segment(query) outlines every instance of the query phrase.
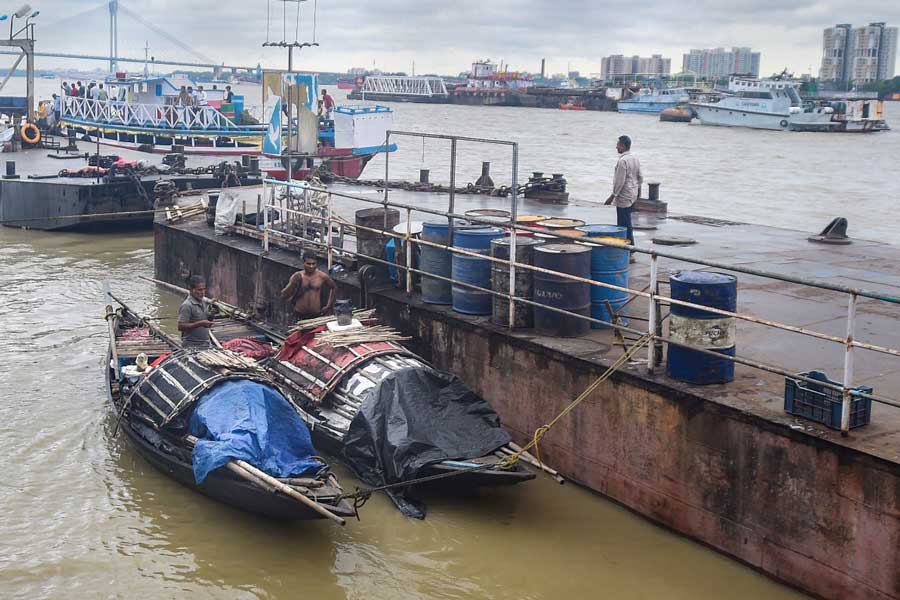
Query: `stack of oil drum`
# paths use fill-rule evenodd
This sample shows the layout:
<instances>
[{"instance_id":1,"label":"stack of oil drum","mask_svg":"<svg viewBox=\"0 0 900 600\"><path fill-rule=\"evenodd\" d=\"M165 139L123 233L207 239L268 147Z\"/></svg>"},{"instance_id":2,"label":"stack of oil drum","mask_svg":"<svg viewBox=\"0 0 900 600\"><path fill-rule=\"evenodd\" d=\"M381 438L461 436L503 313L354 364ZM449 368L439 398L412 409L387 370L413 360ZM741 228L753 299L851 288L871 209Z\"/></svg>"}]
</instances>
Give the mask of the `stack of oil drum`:
<instances>
[{"instance_id":1,"label":"stack of oil drum","mask_svg":"<svg viewBox=\"0 0 900 600\"><path fill-rule=\"evenodd\" d=\"M567 337L583 336L592 325L588 320L566 315L564 311L610 323L628 323L619 312L629 299L627 292L589 285L589 280L606 282L623 288L628 287L628 251L617 246L625 244L625 229L614 225L583 225L582 221L566 219L548 219L538 215L528 215L517 218L518 223L547 231L542 236L529 232L516 232L516 262L577 277L579 281L522 267L516 269L514 295L543 306L517 302L513 328L535 328L540 335ZM421 269L426 273L421 280L422 298L425 303L451 305L454 311L471 315L491 315L492 323L509 327L509 300L499 295L510 292L509 266L470 254L474 253L510 261L511 231L502 226L509 224L509 212L480 209L466 212L467 217L488 223L454 221L451 236L449 222L445 220L425 222L422 229L422 241L464 249L469 255L421 244L419 248ZM583 236L583 242L562 241L553 234Z\"/></svg>"}]
</instances>

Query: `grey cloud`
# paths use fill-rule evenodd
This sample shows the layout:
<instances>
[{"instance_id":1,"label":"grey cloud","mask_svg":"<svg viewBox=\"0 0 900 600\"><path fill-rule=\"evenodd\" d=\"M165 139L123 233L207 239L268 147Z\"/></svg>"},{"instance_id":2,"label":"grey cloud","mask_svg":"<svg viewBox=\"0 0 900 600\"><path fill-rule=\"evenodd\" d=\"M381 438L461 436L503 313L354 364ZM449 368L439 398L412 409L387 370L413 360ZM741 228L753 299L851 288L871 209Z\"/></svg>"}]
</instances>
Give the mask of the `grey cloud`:
<instances>
[{"instance_id":1,"label":"grey cloud","mask_svg":"<svg viewBox=\"0 0 900 600\"><path fill-rule=\"evenodd\" d=\"M419 71L456 72L466 69L474 58L505 59L513 69L536 70L540 57L549 57L556 72L566 61L585 72L599 71L601 56L614 53L639 54L661 53L672 58L676 69L682 53L693 47L749 45L762 52L764 71L786 65L799 71L818 62L822 27L849 20L859 24L880 19L900 25L900 2L805 0L696 0L692 3L615 0L385 0L362 2L355 0L318 0L318 49L301 51L300 63L310 68L336 70L371 64L373 58L381 68L406 70L414 59ZM284 65L284 53L261 48L266 28L266 2L262 0L195 0L189 3L166 0L120 1L204 54L232 63ZM106 14L97 0L33 0L32 5L64 24L47 27L47 35L39 39L40 47L65 51L102 52L108 45ZM147 38L156 56L191 58L182 50L154 34L147 34L122 14L120 18L120 47L123 54L140 55ZM311 34L313 0L303 4L304 38ZM87 18L66 23L64 18L93 7L101 7ZM273 37L281 38L281 10L274 10ZM287 28L293 38L293 14Z\"/></svg>"}]
</instances>

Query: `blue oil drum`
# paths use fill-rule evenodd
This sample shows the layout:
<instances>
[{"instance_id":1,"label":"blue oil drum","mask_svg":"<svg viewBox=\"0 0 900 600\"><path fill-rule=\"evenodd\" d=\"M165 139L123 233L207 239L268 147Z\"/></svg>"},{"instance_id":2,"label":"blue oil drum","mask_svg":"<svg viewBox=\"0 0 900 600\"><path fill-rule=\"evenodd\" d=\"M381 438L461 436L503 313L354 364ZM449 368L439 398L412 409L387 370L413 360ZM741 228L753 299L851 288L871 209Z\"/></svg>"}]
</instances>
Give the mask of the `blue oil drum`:
<instances>
[{"instance_id":1,"label":"blue oil drum","mask_svg":"<svg viewBox=\"0 0 900 600\"><path fill-rule=\"evenodd\" d=\"M420 248L420 267L423 272L431 273L449 279L451 275L451 252L448 250L436 248L422 244ZM452 305L451 282L423 275L421 280L422 298L425 303ZM449 241L449 220L441 220L440 221L428 222L423 223L422 239L429 242L447 245ZM454 227L458 226L455 221Z\"/></svg>"},{"instance_id":2,"label":"blue oil drum","mask_svg":"<svg viewBox=\"0 0 900 600\"><path fill-rule=\"evenodd\" d=\"M701 310L672 304L669 322L669 337L674 341L713 351L724 356L735 356L736 319ZM685 271L672 276L670 282L672 298L732 312L737 309L737 278L729 274L701 271ZM667 375L673 379L700 385L731 382L734 378L734 362L727 359L715 357L673 344L668 344Z\"/></svg>"},{"instance_id":3,"label":"blue oil drum","mask_svg":"<svg viewBox=\"0 0 900 600\"><path fill-rule=\"evenodd\" d=\"M620 236L606 236L600 237L592 235L583 243L591 247L591 279L597 281L621 287L628 287L629 277L629 250L620 247L628 241ZM611 324L615 314L619 325L627 325L627 319L618 313L628 301L630 296L627 292L591 285L591 317ZM591 323L591 328L604 328L603 324ZM597 240L596 244L590 244L591 240ZM624 232L624 228L616 227Z\"/></svg>"},{"instance_id":4,"label":"blue oil drum","mask_svg":"<svg viewBox=\"0 0 900 600\"><path fill-rule=\"evenodd\" d=\"M590 284L575 281L558 276L535 271L534 275L533 288L534 302L583 316L590 316ZM585 245L570 243L572 244L546 244L536 247L534 253L534 264L538 267L587 279L590 277L591 257L591 248ZM534 324L536 332L540 335L559 337L577 337L586 334L590 328L590 321L534 306Z\"/></svg>"},{"instance_id":5,"label":"blue oil drum","mask_svg":"<svg viewBox=\"0 0 900 600\"><path fill-rule=\"evenodd\" d=\"M491 288L491 260L453 253L451 261L452 279L490 290ZM504 230L496 227L462 228L454 227L453 246L484 255L490 255L491 240L505 236ZM492 294L452 283L451 290L453 310L464 314L477 315L490 315L492 311Z\"/></svg>"},{"instance_id":6,"label":"blue oil drum","mask_svg":"<svg viewBox=\"0 0 900 600\"><path fill-rule=\"evenodd\" d=\"M389 263L388 267L388 271L390 278L394 283L398 282L398 270L396 266L394 266L396 259L396 247L395 239L391 238L385 245L385 260Z\"/></svg>"}]
</instances>

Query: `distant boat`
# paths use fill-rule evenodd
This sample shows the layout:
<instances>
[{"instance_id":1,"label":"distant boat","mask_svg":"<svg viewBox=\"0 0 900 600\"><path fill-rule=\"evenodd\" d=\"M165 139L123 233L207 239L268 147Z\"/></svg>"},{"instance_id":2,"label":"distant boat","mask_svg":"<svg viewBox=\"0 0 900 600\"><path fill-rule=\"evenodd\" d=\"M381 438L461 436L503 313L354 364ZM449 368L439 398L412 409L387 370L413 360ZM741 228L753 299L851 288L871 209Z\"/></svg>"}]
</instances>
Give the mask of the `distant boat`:
<instances>
[{"instance_id":1,"label":"distant boat","mask_svg":"<svg viewBox=\"0 0 900 600\"><path fill-rule=\"evenodd\" d=\"M356 86L358 80L354 77L343 77L338 79L337 85L338 89L345 90L353 90Z\"/></svg>"},{"instance_id":2,"label":"distant boat","mask_svg":"<svg viewBox=\"0 0 900 600\"><path fill-rule=\"evenodd\" d=\"M58 77L54 74L45 73L40 75L40 78L45 79L55 79Z\"/></svg>"},{"instance_id":3,"label":"distant boat","mask_svg":"<svg viewBox=\"0 0 900 600\"><path fill-rule=\"evenodd\" d=\"M637 95L618 101L618 112L658 114L665 109L672 108L689 101L691 93L696 90L680 87L682 88L642 88Z\"/></svg>"},{"instance_id":4,"label":"distant boat","mask_svg":"<svg viewBox=\"0 0 900 600\"><path fill-rule=\"evenodd\" d=\"M266 158L260 165L263 171L278 180L287 177L287 168L280 158L280 144L286 132L286 122L282 123L283 111L272 112L264 123L245 114L244 96L234 95L231 103L225 103L225 89L205 90L207 105L192 107L181 106L177 100L182 86L196 87L196 83L184 76L120 77L116 75L105 79L108 100L83 97L65 97L62 106L61 123L81 134L97 135L99 144L158 153L172 153L175 146L182 146L184 153L216 156L264 154ZM384 137L392 125L393 113L388 107L374 105L362 107L336 107L331 120L317 121L318 147L316 154L296 160L292 170L294 179L307 177L314 166L308 159L317 159L336 175L351 178L359 177L368 162L377 154L384 151ZM306 76L312 91L310 104L314 106L318 84L315 76ZM392 143L389 150L397 149Z\"/></svg>"},{"instance_id":5,"label":"distant boat","mask_svg":"<svg viewBox=\"0 0 900 600\"><path fill-rule=\"evenodd\" d=\"M680 106L665 109L660 112L660 121L673 122L691 122L694 116L692 110L688 107L678 105Z\"/></svg>"},{"instance_id":6,"label":"distant boat","mask_svg":"<svg viewBox=\"0 0 900 600\"><path fill-rule=\"evenodd\" d=\"M585 111L586 107L579 105L571 103L565 103L559 105L559 109L563 110L578 111Z\"/></svg>"},{"instance_id":7,"label":"distant boat","mask_svg":"<svg viewBox=\"0 0 900 600\"><path fill-rule=\"evenodd\" d=\"M827 103L803 103L797 91L798 84L790 79L755 79L732 77L729 82L729 93L716 102L699 102L691 104L702 124L774 130L850 132L865 132L880 131L889 129L883 118L883 104L877 100L838 101Z\"/></svg>"}]
</instances>

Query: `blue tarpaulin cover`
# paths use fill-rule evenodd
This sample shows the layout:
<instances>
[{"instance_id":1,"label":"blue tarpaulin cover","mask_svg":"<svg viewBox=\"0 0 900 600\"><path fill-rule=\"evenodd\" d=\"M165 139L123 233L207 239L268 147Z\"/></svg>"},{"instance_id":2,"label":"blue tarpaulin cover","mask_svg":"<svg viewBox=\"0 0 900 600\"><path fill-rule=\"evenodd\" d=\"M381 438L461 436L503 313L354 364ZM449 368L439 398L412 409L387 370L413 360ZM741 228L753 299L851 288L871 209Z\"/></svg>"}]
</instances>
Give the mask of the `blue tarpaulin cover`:
<instances>
[{"instance_id":1,"label":"blue tarpaulin cover","mask_svg":"<svg viewBox=\"0 0 900 600\"><path fill-rule=\"evenodd\" d=\"M211 471L224 465L231 459L243 460L276 477L302 476L315 473L324 465L313 457L317 454L312 444L307 427L286 399L273 387L249 380L232 380L217 385L200 400L190 421L190 432L200 439L193 449L192 458L195 481L200 485Z\"/></svg>"}]
</instances>

